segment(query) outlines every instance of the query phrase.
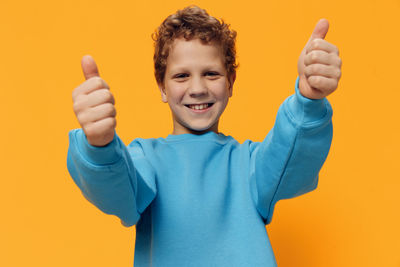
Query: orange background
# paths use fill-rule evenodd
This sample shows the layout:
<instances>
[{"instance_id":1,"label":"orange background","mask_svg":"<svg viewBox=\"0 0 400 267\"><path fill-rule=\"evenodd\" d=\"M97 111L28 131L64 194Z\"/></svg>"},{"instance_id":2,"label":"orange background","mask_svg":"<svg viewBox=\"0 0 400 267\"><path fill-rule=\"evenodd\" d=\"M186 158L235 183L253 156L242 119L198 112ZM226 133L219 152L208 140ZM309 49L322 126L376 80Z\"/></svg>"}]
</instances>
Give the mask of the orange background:
<instances>
[{"instance_id":1,"label":"orange background","mask_svg":"<svg viewBox=\"0 0 400 267\"><path fill-rule=\"evenodd\" d=\"M172 131L169 107L162 103L155 82L152 63L153 47L150 35L166 16L194 2L191 1L106 1L102 0L24 1L2 0L0 4L0 70L1 100L0 163L1 175L0 266L132 266L135 235L134 228L124 228L116 217L103 214L84 199L67 172L66 159L68 144L68 131L79 126L73 114L71 92L83 79L79 61L84 54L92 54L97 61L102 77L108 82L116 99L118 134L126 144L137 137L164 137ZM226 20L238 33L237 46L239 66L233 97L221 120L220 130L242 142L246 139L261 141L272 126L280 103L293 92L297 71L297 59L319 18L326 17L331 26L326 39L339 47L343 63L343 74L338 91L328 97L334 109L334 137L331 152L321 172L318 190L300 197L279 202L272 223L267 227L279 266L400 266L400 144L399 27L400 1L327 1L313 0L291 1L199 1L194 3L208 10L210 14Z\"/></svg>"}]
</instances>

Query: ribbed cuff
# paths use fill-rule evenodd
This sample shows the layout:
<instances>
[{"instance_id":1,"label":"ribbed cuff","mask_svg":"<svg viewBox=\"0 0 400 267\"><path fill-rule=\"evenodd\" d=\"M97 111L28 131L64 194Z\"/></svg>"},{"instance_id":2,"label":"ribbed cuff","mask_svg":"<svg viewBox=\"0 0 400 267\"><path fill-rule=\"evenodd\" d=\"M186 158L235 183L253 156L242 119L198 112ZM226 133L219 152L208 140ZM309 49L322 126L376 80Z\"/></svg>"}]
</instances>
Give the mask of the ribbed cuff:
<instances>
[{"instance_id":1,"label":"ribbed cuff","mask_svg":"<svg viewBox=\"0 0 400 267\"><path fill-rule=\"evenodd\" d=\"M312 99L305 97L300 93L299 86L299 77L297 77L295 87L295 94L288 99L288 107L291 114L296 121L303 123L308 123L320 120L327 116L327 115L331 115L331 108L329 103L326 98L318 99Z\"/></svg>"},{"instance_id":2,"label":"ribbed cuff","mask_svg":"<svg viewBox=\"0 0 400 267\"><path fill-rule=\"evenodd\" d=\"M115 132L114 135L113 141L106 145L107 146L99 147L93 146L89 144L85 135L82 129L76 129L76 141L80 151L83 155L83 157L93 164L98 165L108 165L112 164L116 162L120 159L122 155L121 146L119 138Z\"/></svg>"}]
</instances>

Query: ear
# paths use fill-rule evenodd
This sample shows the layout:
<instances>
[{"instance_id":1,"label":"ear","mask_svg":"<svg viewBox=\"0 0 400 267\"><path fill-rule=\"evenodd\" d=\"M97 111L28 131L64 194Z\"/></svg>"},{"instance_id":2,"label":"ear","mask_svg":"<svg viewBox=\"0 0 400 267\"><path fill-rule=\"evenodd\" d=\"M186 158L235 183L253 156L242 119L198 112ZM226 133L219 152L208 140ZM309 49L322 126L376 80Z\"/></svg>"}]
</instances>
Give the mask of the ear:
<instances>
[{"instance_id":1,"label":"ear","mask_svg":"<svg viewBox=\"0 0 400 267\"><path fill-rule=\"evenodd\" d=\"M229 93L229 97L231 97L233 92L233 86L236 79L236 73L235 73L231 75L230 76L228 81L229 83L229 89L228 87Z\"/></svg>"},{"instance_id":2,"label":"ear","mask_svg":"<svg viewBox=\"0 0 400 267\"><path fill-rule=\"evenodd\" d=\"M161 93L162 102L167 103L168 101L167 102L167 97L165 91L165 89L162 84L158 84L159 89Z\"/></svg>"}]
</instances>

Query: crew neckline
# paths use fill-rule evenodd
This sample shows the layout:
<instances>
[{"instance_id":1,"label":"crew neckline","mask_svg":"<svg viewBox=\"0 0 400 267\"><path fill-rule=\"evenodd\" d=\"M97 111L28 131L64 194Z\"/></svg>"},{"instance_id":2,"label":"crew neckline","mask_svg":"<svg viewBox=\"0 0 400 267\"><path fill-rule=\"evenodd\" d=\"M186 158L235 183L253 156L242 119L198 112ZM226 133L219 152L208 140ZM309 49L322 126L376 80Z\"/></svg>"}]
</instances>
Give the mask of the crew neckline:
<instances>
[{"instance_id":1,"label":"crew neckline","mask_svg":"<svg viewBox=\"0 0 400 267\"><path fill-rule=\"evenodd\" d=\"M170 134L164 139L167 141L177 141L196 140L210 140L221 141L226 140L227 136L226 136L222 133L216 133L212 131L211 131L201 134L195 134L189 133L174 135L175 134Z\"/></svg>"}]
</instances>

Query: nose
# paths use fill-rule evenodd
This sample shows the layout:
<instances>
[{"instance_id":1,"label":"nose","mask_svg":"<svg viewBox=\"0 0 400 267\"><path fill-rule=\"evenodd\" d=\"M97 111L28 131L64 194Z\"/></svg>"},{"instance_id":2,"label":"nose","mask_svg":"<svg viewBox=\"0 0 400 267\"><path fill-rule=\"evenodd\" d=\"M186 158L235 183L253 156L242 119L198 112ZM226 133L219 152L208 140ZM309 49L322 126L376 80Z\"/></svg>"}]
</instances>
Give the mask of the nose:
<instances>
[{"instance_id":1,"label":"nose","mask_svg":"<svg viewBox=\"0 0 400 267\"><path fill-rule=\"evenodd\" d=\"M201 77L193 77L191 80L191 82L189 84L188 92L191 97L198 97L202 96L207 95L208 91L207 86L205 82Z\"/></svg>"}]
</instances>

